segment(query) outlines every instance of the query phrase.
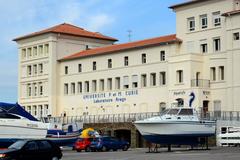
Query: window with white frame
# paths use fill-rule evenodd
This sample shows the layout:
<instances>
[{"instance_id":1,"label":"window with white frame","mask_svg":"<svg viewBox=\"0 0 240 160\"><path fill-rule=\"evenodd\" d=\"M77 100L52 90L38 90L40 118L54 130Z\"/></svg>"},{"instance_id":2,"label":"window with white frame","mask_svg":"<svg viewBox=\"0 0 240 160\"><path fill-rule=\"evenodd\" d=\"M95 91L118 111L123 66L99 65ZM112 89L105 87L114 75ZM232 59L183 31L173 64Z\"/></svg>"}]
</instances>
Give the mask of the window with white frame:
<instances>
[{"instance_id":1,"label":"window with white frame","mask_svg":"<svg viewBox=\"0 0 240 160\"><path fill-rule=\"evenodd\" d=\"M203 14L205 15L200 15L200 24L202 29L204 29L208 27L208 23L207 14Z\"/></svg>"},{"instance_id":2,"label":"window with white frame","mask_svg":"<svg viewBox=\"0 0 240 160\"><path fill-rule=\"evenodd\" d=\"M215 38L214 37L213 42L214 52L218 52L221 51L221 41L219 37Z\"/></svg>"},{"instance_id":3,"label":"window with white frame","mask_svg":"<svg viewBox=\"0 0 240 160\"><path fill-rule=\"evenodd\" d=\"M137 88L138 86L138 75L132 75L132 88Z\"/></svg>"},{"instance_id":4,"label":"window with white frame","mask_svg":"<svg viewBox=\"0 0 240 160\"><path fill-rule=\"evenodd\" d=\"M68 83L65 83L64 86L64 94L67 95L68 93Z\"/></svg>"},{"instance_id":5,"label":"window with white frame","mask_svg":"<svg viewBox=\"0 0 240 160\"><path fill-rule=\"evenodd\" d=\"M177 83L183 83L183 70L178 70L176 71L177 75Z\"/></svg>"},{"instance_id":6,"label":"window with white frame","mask_svg":"<svg viewBox=\"0 0 240 160\"><path fill-rule=\"evenodd\" d=\"M99 89L100 91L104 91L104 87L105 89L104 84L104 79L100 79L99 84Z\"/></svg>"},{"instance_id":7,"label":"window with white frame","mask_svg":"<svg viewBox=\"0 0 240 160\"><path fill-rule=\"evenodd\" d=\"M22 59L26 59L26 49L22 49Z\"/></svg>"},{"instance_id":8,"label":"window with white frame","mask_svg":"<svg viewBox=\"0 0 240 160\"><path fill-rule=\"evenodd\" d=\"M43 64L41 63L39 64L38 65L38 70L39 74L42 74L43 72Z\"/></svg>"},{"instance_id":9,"label":"window with white frame","mask_svg":"<svg viewBox=\"0 0 240 160\"><path fill-rule=\"evenodd\" d=\"M39 57L40 56L44 55L43 54L43 45L39 45L38 48Z\"/></svg>"},{"instance_id":10,"label":"window with white frame","mask_svg":"<svg viewBox=\"0 0 240 160\"><path fill-rule=\"evenodd\" d=\"M37 64L34 64L33 67L33 71L34 75L37 75L37 71L38 73L37 68Z\"/></svg>"},{"instance_id":11,"label":"window with white frame","mask_svg":"<svg viewBox=\"0 0 240 160\"><path fill-rule=\"evenodd\" d=\"M108 68L112 68L112 59L108 59Z\"/></svg>"},{"instance_id":12,"label":"window with white frame","mask_svg":"<svg viewBox=\"0 0 240 160\"><path fill-rule=\"evenodd\" d=\"M39 89L39 95L42 96L43 94L43 83L41 82L38 83Z\"/></svg>"},{"instance_id":13,"label":"window with white frame","mask_svg":"<svg viewBox=\"0 0 240 160\"><path fill-rule=\"evenodd\" d=\"M224 66L219 66L219 78L220 80L224 80L225 78L224 70Z\"/></svg>"},{"instance_id":14,"label":"window with white frame","mask_svg":"<svg viewBox=\"0 0 240 160\"><path fill-rule=\"evenodd\" d=\"M75 94L75 83L73 81L71 84L71 94Z\"/></svg>"},{"instance_id":15,"label":"window with white frame","mask_svg":"<svg viewBox=\"0 0 240 160\"><path fill-rule=\"evenodd\" d=\"M156 86L156 73L151 73L150 76L150 85L152 86Z\"/></svg>"},{"instance_id":16,"label":"window with white frame","mask_svg":"<svg viewBox=\"0 0 240 160\"><path fill-rule=\"evenodd\" d=\"M208 47L207 42L202 42L200 45L200 49L201 53L207 53L208 51Z\"/></svg>"},{"instance_id":17,"label":"window with white frame","mask_svg":"<svg viewBox=\"0 0 240 160\"><path fill-rule=\"evenodd\" d=\"M142 64L145 64L146 62L146 54L144 52L142 55Z\"/></svg>"},{"instance_id":18,"label":"window with white frame","mask_svg":"<svg viewBox=\"0 0 240 160\"><path fill-rule=\"evenodd\" d=\"M128 76L124 76L123 79L123 87L124 89L128 89L129 87L129 77Z\"/></svg>"},{"instance_id":19,"label":"window with white frame","mask_svg":"<svg viewBox=\"0 0 240 160\"><path fill-rule=\"evenodd\" d=\"M165 55L166 57L165 52L165 51L160 51L160 61L165 61L166 59Z\"/></svg>"},{"instance_id":20,"label":"window with white frame","mask_svg":"<svg viewBox=\"0 0 240 160\"><path fill-rule=\"evenodd\" d=\"M68 66L65 66L65 74L68 74Z\"/></svg>"},{"instance_id":21,"label":"window with white frame","mask_svg":"<svg viewBox=\"0 0 240 160\"><path fill-rule=\"evenodd\" d=\"M121 84L120 83L120 77L116 77L115 80L115 89L120 89Z\"/></svg>"},{"instance_id":22,"label":"window with white frame","mask_svg":"<svg viewBox=\"0 0 240 160\"><path fill-rule=\"evenodd\" d=\"M220 11L216 11L218 12L213 12L212 14L213 18L213 22L214 26L220 26L221 24L221 18Z\"/></svg>"},{"instance_id":23,"label":"window with white frame","mask_svg":"<svg viewBox=\"0 0 240 160\"><path fill-rule=\"evenodd\" d=\"M210 73L211 81L216 81L216 68L215 67L211 67L210 69Z\"/></svg>"},{"instance_id":24,"label":"window with white frame","mask_svg":"<svg viewBox=\"0 0 240 160\"><path fill-rule=\"evenodd\" d=\"M30 59L32 56L32 48L28 48L27 50L27 54Z\"/></svg>"},{"instance_id":25,"label":"window with white frame","mask_svg":"<svg viewBox=\"0 0 240 160\"><path fill-rule=\"evenodd\" d=\"M166 85L166 72L160 72L160 85Z\"/></svg>"},{"instance_id":26,"label":"window with white frame","mask_svg":"<svg viewBox=\"0 0 240 160\"><path fill-rule=\"evenodd\" d=\"M187 19L188 27L188 31L194 31L195 29L195 18L193 17L191 17Z\"/></svg>"},{"instance_id":27,"label":"window with white frame","mask_svg":"<svg viewBox=\"0 0 240 160\"><path fill-rule=\"evenodd\" d=\"M97 68L96 60L95 62L94 60L92 66L93 64L93 70L96 70Z\"/></svg>"},{"instance_id":28,"label":"window with white frame","mask_svg":"<svg viewBox=\"0 0 240 160\"><path fill-rule=\"evenodd\" d=\"M44 54L47 55L48 55L49 51L49 44L45 44L44 47Z\"/></svg>"},{"instance_id":29,"label":"window with white frame","mask_svg":"<svg viewBox=\"0 0 240 160\"><path fill-rule=\"evenodd\" d=\"M88 93L90 89L89 82L90 81L85 81L84 86L84 92L87 93Z\"/></svg>"},{"instance_id":30,"label":"window with white frame","mask_svg":"<svg viewBox=\"0 0 240 160\"><path fill-rule=\"evenodd\" d=\"M107 81L107 90L112 90L112 78L108 78Z\"/></svg>"},{"instance_id":31,"label":"window with white frame","mask_svg":"<svg viewBox=\"0 0 240 160\"><path fill-rule=\"evenodd\" d=\"M96 80L92 80L92 92L96 92L97 90L97 81Z\"/></svg>"},{"instance_id":32,"label":"window with white frame","mask_svg":"<svg viewBox=\"0 0 240 160\"><path fill-rule=\"evenodd\" d=\"M36 57L37 57L37 46L33 47L33 56Z\"/></svg>"},{"instance_id":33,"label":"window with white frame","mask_svg":"<svg viewBox=\"0 0 240 160\"><path fill-rule=\"evenodd\" d=\"M239 32L235 32L234 34L233 32L233 40L240 40Z\"/></svg>"},{"instance_id":34,"label":"window with white frame","mask_svg":"<svg viewBox=\"0 0 240 160\"><path fill-rule=\"evenodd\" d=\"M37 96L37 92L38 92L37 88L37 84L35 83L33 83L33 96Z\"/></svg>"},{"instance_id":35,"label":"window with white frame","mask_svg":"<svg viewBox=\"0 0 240 160\"><path fill-rule=\"evenodd\" d=\"M146 87L147 85L147 74L142 74L141 77L141 87Z\"/></svg>"},{"instance_id":36,"label":"window with white frame","mask_svg":"<svg viewBox=\"0 0 240 160\"><path fill-rule=\"evenodd\" d=\"M28 97L31 97L32 95L32 86L29 82L29 84L27 84L27 93Z\"/></svg>"},{"instance_id":37,"label":"window with white frame","mask_svg":"<svg viewBox=\"0 0 240 160\"><path fill-rule=\"evenodd\" d=\"M128 66L129 65L129 61L128 56L125 56L124 59L124 66Z\"/></svg>"},{"instance_id":38,"label":"window with white frame","mask_svg":"<svg viewBox=\"0 0 240 160\"><path fill-rule=\"evenodd\" d=\"M78 64L78 71L79 73L82 72L82 64Z\"/></svg>"},{"instance_id":39,"label":"window with white frame","mask_svg":"<svg viewBox=\"0 0 240 160\"><path fill-rule=\"evenodd\" d=\"M32 74L32 67L33 66L29 65L27 67L27 72L28 76L31 76Z\"/></svg>"},{"instance_id":40,"label":"window with white frame","mask_svg":"<svg viewBox=\"0 0 240 160\"><path fill-rule=\"evenodd\" d=\"M77 89L78 93L82 93L82 82L78 82L78 91Z\"/></svg>"}]
</instances>

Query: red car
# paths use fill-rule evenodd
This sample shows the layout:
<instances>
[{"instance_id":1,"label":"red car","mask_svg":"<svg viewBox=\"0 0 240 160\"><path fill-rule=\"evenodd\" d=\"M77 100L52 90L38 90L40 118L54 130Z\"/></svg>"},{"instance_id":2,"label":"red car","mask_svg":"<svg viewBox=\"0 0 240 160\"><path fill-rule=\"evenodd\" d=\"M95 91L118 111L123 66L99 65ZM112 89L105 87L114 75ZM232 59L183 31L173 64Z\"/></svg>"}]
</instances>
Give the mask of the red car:
<instances>
[{"instance_id":1,"label":"red car","mask_svg":"<svg viewBox=\"0 0 240 160\"><path fill-rule=\"evenodd\" d=\"M92 139L90 138L81 138L77 140L74 145L74 149L78 152L82 152L80 151L85 150L85 152L89 152L90 150L90 146Z\"/></svg>"}]
</instances>

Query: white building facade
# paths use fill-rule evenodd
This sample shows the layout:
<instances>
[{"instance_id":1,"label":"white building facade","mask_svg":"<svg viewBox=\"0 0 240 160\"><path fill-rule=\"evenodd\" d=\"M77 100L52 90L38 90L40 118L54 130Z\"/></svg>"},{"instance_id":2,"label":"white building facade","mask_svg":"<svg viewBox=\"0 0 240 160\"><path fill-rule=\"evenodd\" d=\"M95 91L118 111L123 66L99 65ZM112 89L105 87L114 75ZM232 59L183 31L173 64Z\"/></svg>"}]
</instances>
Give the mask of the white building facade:
<instances>
[{"instance_id":1,"label":"white building facade","mask_svg":"<svg viewBox=\"0 0 240 160\"><path fill-rule=\"evenodd\" d=\"M117 40L94 32L83 33L74 26L64 24L42 31L15 39L19 45L19 94L18 102L34 115L38 117L49 115L57 116L66 115L68 116L135 113L158 112L165 108L170 106L177 101L179 105L192 106L205 111L240 111L240 101L238 101L240 93L240 42L239 38L240 28L240 0L203 0L199 1L191 1L169 7L176 11L176 34L122 44L112 44ZM58 28L64 26L68 28L68 33ZM192 105L189 100L193 100Z\"/></svg>"}]
</instances>

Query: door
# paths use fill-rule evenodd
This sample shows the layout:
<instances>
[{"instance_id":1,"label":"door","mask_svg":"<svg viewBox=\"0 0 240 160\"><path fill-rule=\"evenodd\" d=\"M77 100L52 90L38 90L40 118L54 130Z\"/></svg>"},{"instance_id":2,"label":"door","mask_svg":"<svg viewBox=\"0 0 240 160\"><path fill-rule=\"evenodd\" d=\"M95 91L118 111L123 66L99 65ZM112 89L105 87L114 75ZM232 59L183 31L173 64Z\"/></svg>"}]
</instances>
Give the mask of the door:
<instances>
[{"instance_id":1,"label":"door","mask_svg":"<svg viewBox=\"0 0 240 160\"><path fill-rule=\"evenodd\" d=\"M207 116L208 109L209 101L203 101L203 117L206 118Z\"/></svg>"}]
</instances>

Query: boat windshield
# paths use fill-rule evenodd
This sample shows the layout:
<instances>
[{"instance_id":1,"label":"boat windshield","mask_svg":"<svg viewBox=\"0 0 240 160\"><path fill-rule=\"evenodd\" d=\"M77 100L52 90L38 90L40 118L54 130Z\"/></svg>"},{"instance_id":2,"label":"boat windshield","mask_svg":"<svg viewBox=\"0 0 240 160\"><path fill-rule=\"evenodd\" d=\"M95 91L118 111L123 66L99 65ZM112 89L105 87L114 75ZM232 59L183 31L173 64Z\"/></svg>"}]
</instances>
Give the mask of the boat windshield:
<instances>
[{"instance_id":1,"label":"boat windshield","mask_svg":"<svg viewBox=\"0 0 240 160\"><path fill-rule=\"evenodd\" d=\"M166 114L173 115L177 115L177 114L179 111L179 109L170 109L170 111Z\"/></svg>"},{"instance_id":2,"label":"boat windshield","mask_svg":"<svg viewBox=\"0 0 240 160\"><path fill-rule=\"evenodd\" d=\"M178 115L193 115L193 109L181 109L181 110Z\"/></svg>"}]
</instances>

